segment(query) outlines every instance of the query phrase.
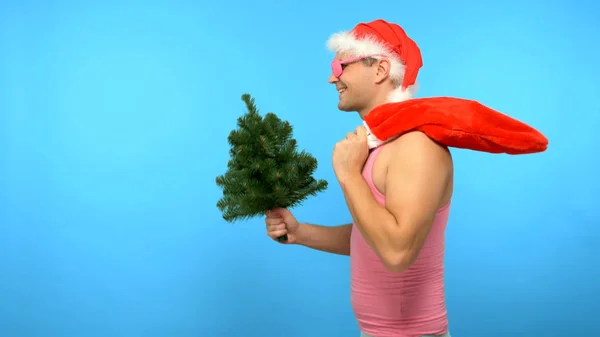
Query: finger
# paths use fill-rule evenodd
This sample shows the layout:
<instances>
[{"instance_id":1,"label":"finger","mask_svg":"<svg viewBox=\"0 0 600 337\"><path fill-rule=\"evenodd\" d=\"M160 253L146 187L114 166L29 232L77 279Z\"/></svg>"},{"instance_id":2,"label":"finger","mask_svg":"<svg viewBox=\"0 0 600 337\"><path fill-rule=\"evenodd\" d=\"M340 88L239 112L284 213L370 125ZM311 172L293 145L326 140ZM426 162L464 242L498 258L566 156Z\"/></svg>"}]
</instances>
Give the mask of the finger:
<instances>
[{"instance_id":1,"label":"finger","mask_svg":"<svg viewBox=\"0 0 600 337\"><path fill-rule=\"evenodd\" d=\"M290 212L287 209L283 208L275 208L273 209L268 211L268 216L271 217L283 217Z\"/></svg>"},{"instance_id":2,"label":"finger","mask_svg":"<svg viewBox=\"0 0 600 337\"><path fill-rule=\"evenodd\" d=\"M276 239L287 234L287 230L277 230L279 231L274 231L269 233L269 237L273 238L271 239Z\"/></svg>"},{"instance_id":3,"label":"finger","mask_svg":"<svg viewBox=\"0 0 600 337\"><path fill-rule=\"evenodd\" d=\"M267 218L265 222L267 225L268 226L272 226L282 224L284 224L284 222L282 218L280 217L276 218Z\"/></svg>"},{"instance_id":4,"label":"finger","mask_svg":"<svg viewBox=\"0 0 600 337\"><path fill-rule=\"evenodd\" d=\"M276 210L276 214L281 217L284 218L292 213L287 209L285 208L277 208Z\"/></svg>"},{"instance_id":5,"label":"finger","mask_svg":"<svg viewBox=\"0 0 600 337\"><path fill-rule=\"evenodd\" d=\"M264 213L266 213L266 217L269 218L275 218L279 216L276 209L272 209L274 210L269 210Z\"/></svg>"},{"instance_id":6,"label":"finger","mask_svg":"<svg viewBox=\"0 0 600 337\"><path fill-rule=\"evenodd\" d=\"M367 135L366 129L362 126L358 126L355 131L356 134L361 138L366 137Z\"/></svg>"},{"instance_id":7,"label":"finger","mask_svg":"<svg viewBox=\"0 0 600 337\"><path fill-rule=\"evenodd\" d=\"M277 210L279 211L273 212L268 216L266 217L265 222L272 224L280 223L285 222L286 217L289 212L287 212L284 210Z\"/></svg>"},{"instance_id":8,"label":"finger","mask_svg":"<svg viewBox=\"0 0 600 337\"><path fill-rule=\"evenodd\" d=\"M272 224L281 223L285 221L283 216L279 215L275 215L277 216L270 216L265 218L265 223L270 224Z\"/></svg>"},{"instance_id":9,"label":"finger","mask_svg":"<svg viewBox=\"0 0 600 337\"><path fill-rule=\"evenodd\" d=\"M268 230L269 233L280 231L286 231L287 229L285 224L277 224L275 225L269 225L267 230Z\"/></svg>"},{"instance_id":10,"label":"finger","mask_svg":"<svg viewBox=\"0 0 600 337\"><path fill-rule=\"evenodd\" d=\"M278 215L270 215L265 218L265 222L268 224L270 224L279 223L284 221L284 218L280 215L276 214Z\"/></svg>"}]
</instances>

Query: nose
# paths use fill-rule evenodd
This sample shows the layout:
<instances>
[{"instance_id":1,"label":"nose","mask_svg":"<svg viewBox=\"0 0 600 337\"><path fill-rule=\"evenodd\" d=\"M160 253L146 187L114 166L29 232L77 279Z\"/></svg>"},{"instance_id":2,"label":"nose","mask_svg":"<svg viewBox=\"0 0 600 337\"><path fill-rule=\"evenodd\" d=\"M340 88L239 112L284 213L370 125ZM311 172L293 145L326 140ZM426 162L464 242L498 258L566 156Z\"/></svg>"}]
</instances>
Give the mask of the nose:
<instances>
[{"instance_id":1,"label":"nose","mask_svg":"<svg viewBox=\"0 0 600 337\"><path fill-rule=\"evenodd\" d=\"M329 76L328 83L333 84L338 82L339 80L338 78L333 75L333 73Z\"/></svg>"}]
</instances>

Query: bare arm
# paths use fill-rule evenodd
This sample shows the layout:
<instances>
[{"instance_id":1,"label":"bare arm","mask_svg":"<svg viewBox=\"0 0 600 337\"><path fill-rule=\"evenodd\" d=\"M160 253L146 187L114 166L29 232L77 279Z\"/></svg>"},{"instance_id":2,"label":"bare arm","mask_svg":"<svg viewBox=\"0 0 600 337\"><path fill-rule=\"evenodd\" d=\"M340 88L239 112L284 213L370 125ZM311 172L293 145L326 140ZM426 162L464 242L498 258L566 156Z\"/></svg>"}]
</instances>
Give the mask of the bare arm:
<instances>
[{"instance_id":1,"label":"bare arm","mask_svg":"<svg viewBox=\"0 0 600 337\"><path fill-rule=\"evenodd\" d=\"M350 246L351 224L331 227L308 224L303 223L298 227L297 236L297 244L318 250L330 253L342 255L350 255Z\"/></svg>"},{"instance_id":2,"label":"bare arm","mask_svg":"<svg viewBox=\"0 0 600 337\"><path fill-rule=\"evenodd\" d=\"M378 204L372 195L367 184L360 174L355 174L340 181L349 208L357 227L373 250L390 271L400 272L409 268L417 257L429 232L437 211L442 201L451 176L451 161L447 152L424 135L419 133L409 133L391 143L393 154L388 164L385 186L386 194L386 203L385 208Z\"/></svg>"}]
</instances>

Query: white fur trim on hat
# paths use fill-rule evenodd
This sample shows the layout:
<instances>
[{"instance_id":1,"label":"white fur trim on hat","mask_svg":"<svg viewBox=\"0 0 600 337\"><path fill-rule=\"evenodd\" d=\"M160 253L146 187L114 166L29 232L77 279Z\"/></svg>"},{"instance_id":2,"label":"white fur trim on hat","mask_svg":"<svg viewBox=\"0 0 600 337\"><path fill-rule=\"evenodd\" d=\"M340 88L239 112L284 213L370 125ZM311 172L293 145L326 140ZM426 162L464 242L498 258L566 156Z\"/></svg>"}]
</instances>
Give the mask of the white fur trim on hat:
<instances>
[{"instance_id":1,"label":"white fur trim on hat","mask_svg":"<svg viewBox=\"0 0 600 337\"><path fill-rule=\"evenodd\" d=\"M399 102L411 99L416 92L418 87L416 83L403 90L401 86L402 81L405 71L405 67L401 60L391 53L389 48L383 45L373 37L369 36L359 40L351 32L340 32L332 35L327 42L327 47L333 52L338 52L347 53L354 57L377 54L384 55L390 60L390 77L398 87L391 92L388 98L389 102Z\"/></svg>"}]
</instances>

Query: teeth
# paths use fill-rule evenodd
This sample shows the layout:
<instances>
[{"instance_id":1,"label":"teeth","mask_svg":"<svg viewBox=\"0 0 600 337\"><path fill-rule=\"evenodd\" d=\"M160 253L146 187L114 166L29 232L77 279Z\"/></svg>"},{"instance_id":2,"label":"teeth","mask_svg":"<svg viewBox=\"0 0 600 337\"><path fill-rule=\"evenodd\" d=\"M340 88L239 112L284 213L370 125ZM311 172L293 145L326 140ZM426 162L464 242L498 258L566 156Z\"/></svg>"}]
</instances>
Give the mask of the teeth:
<instances>
[{"instance_id":1,"label":"teeth","mask_svg":"<svg viewBox=\"0 0 600 337\"><path fill-rule=\"evenodd\" d=\"M347 89L342 89L338 90L339 93L341 93L345 91Z\"/></svg>"}]
</instances>

